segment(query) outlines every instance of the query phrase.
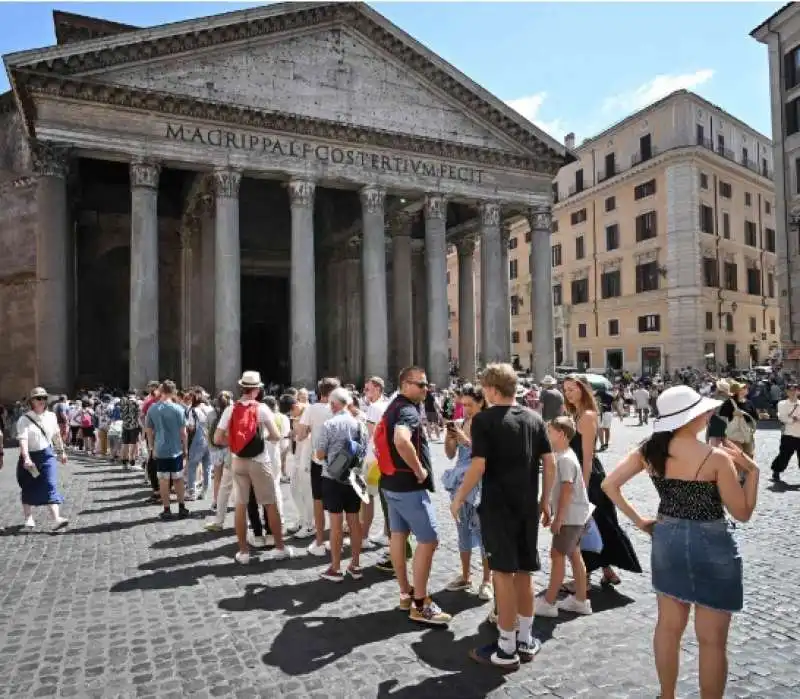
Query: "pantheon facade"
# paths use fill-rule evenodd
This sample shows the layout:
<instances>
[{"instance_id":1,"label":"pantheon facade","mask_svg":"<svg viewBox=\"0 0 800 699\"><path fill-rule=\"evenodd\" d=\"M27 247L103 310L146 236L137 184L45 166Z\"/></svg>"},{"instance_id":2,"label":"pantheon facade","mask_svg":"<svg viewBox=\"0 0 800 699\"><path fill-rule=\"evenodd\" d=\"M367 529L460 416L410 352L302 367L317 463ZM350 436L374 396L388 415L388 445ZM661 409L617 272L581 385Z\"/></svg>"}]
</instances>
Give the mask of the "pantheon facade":
<instances>
[{"instance_id":1,"label":"pantheon facade","mask_svg":"<svg viewBox=\"0 0 800 699\"><path fill-rule=\"evenodd\" d=\"M550 237L551 179L573 157L565 148L365 4L286 3L150 28L140 28L59 12L54 13L57 45L4 56L11 89L0 101L0 400L15 399L37 383L54 392L98 385L142 387L149 379L170 376L184 383L231 389L244 368L261 370L266 379L309 386L324 373L354 381L375 374L387 377L412 361L426 366L431 381L445 385L449 370L446 254L455 245L464 261L459 277L460 373L472 377L478 363L510 358L507 229L522 217L530 222L533 278L529 308L535 317L534 371L540 375L553 369ZM481 246L479 285L470 260L477 242Z\"/></svg>"}]
</instances>

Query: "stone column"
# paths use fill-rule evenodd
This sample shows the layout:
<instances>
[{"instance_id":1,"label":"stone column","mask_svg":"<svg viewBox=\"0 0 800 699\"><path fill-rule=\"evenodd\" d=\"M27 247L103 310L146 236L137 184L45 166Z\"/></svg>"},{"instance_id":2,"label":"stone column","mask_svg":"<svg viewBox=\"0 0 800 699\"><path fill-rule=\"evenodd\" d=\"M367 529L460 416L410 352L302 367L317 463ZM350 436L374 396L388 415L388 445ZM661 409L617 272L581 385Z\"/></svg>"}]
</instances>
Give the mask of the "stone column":
<instances>
[{"instance_id":1,"label":"stone column","mask_svg":"<svg viewBox=\"0 0 800 699\"><path fill-rule=\"evenodd\" d=\"M413 328L413 364L424 368L427 361L427 354L428 338L426 278L425 255L424 240L412 240L412 284Z\"/></svg>"},{"instance_id":2,"label":"stone column","mask_svg":"<svg viewBox=\"0 0 800 699\"><path fill-rule=\"evenodd\" d=\"M216 365L215 310L215 271L216 267L215 258L215 222L214 207L213 202L209 207L209 211L201 218L200 231L201 263L201 311L194 331L199 334L198 343L202 360L202 371L200 376L203 386L210 392L216 386L215 373Z\"/></svg>"},{"instance_id":3,"label":"stone column","mask_svg":"<svg viewBox=\"0 0 800 699\"><path fill-rule=\"evenodd\" d=\"M314 205L315 183L308 179L295 178L288 182L291 208L291 259L290 282L290 322L291 334L290 347L291 381L293 386L314 389L317 380L316 317L316 286L314 232Z\"/></svg>"},{"instance_id":4,"label":"stone column","mask_svg":"<svg viewBox=\"0 0 800 699\"><path fill-rule=\"evenodd\" d=\"M429 381L440 387L446 387L449 383L448 329L449 325L447 293L447 283L446 200L442 195L430 194L426 196L424 208L425 214L425 248L428 340L426 370Z\"/></svg>"},{"instance_id":5,"label":"stone column","mask_svg":"<svg viewBox=\"0 0 800 699\"><path fill-rule=\"evenodd\" d=\"M512 351L511 335L512 329L512 323L510 303L511 290L510 275L509 252L509 244L511 229L509 224L503 223L501 226L502 262L504 273L504 287L505 309L502 318L504 324L502 336L504 361L511 361Z\"/></svg>"},{"instance_id":6,"label":"stone column","mask_svg":"<svg viewBox=\"0 0 800 699\"><path fill-rule=\"evenodd\" d=\"M69 216L66 178L69 150L65 147L36 141L32 148L33 169L37 176L36 189L36 316L35 321L37 382L52 393L71 393L74 374L73 318L73 239Z\"/></svg>"},{"instance_id":7,"label":"stone column","mask_svg":"<svg viewBox=\"0 0 800 699\"><path fill-rule=\"evenodd\" d=\"M393 318L394 322L395 370L400 370L413 364L414 345L412 278L412 255L411 230L414 218L412 213L398 212L392 217L391 228L393 237L392 245ZM393 384L397 377L393 377Z\"/></svg>"},{"instance_id":8,"label":"stone column","mask_svg":"<svg viewBox=\"0 0 800 699\"><path fill-rule=\"evenodd\" d=\"M129 383L131 388L144 388L149 380L159 380L159 301L158 232L157 198L160 167L150 162L138 161L130 164L130 179L132 200L131 211L131 261Z\"/></svg>"},{"instance_id":9,"label":"stone column","mask_svg":"<svg viewBox=\"0 0 800 699\"><path fill-rule=\"evenodd\" d=\"M503 336L506 325L504 314L508 313L507 284L508 270L503 268L502 238L500 228L500 205L493 202L485 202L480 205L481 240L481 345L484 364L509 361L509 357L504 354L504 345Z\"/></svg>"},{"instance_id":10,"label":"stone column","mask_svg":"<svg viewBox=\"0 0 800 699\"><path fill-rule=\"evenodd\" d=\"M379 376L386 379L388 374L388 321L386 267L385 217L384 212L385 192L382 188L370 185L361 189L362 219L363 232L361 253L364 336L364 358L363 373L365 379L371 376Z\"/></svg>"},{"instance_id":11,"label":"stone column","mask_svg":"<svg viewBox=\"0 0 800 699\"><path fill-rule=\"evenodd\" d=\"M532 280L531 288L530 309L532 316L533 343L533 358L532 373L538 381L547 374L554 375L555 354L554 345L551 246L551 209L549 205L533 207L528 218L531 231L530 264ZM567 342L568 332L565 332L565 356L567 351Z\"/></svg>"},{"instance_id":12,"label":"stone column","mask_svg":"<svg viewBox=\"0 0 800 699\"><path fill-rule=\"evenodd\" d=\"M459 374L462 379L472 382L476 377L476 346L475 285L474 262L475 240L469 235L457 243L458 259L459 347Z\"/></svg>"},{"instance_id":13,"label":"stone column","mask_svg":"<svg viewBox=\"0 0 800 699\"><path fill-rule=\"evenodd\" d=\"M193 228L198 224L197 220L192 220L179 230L180 242L180 288L181 292L180 307L181 330L180 337L180 386L189 387L193 382L192 373L192 319L193 315L192 290L193 268L195 255L193 255L192 240L194 232Z\"/></svg>"},{"instance_id":14,"label":"stone column","mask_svg":"<svg viewBox=\"0 0 800 699\"><path fill-rule=\"evenodd\" d=\"M344 247L343 283L344 293L344 310L341 326L345 338L344 347L344 374L340 377L346 382L360 384L365 378L362 374L364 367L364 338L363 313L364 301L363 296L361 239L354 237Z\"/></svg>"},{"instance_id":15,"label":"stone column","mask_svg":"<svg viewBox=\"0 0 800 699\"><path fill-rule=\"evenodd\" d=\"M216 215L215 220L215 243L214 256L215 278L214 282L215 292L214 332L215 348L215 384L217 390L234 390L241 374L241 276L239 222L239 192L242 173L229 167L214 170Z\"/></svg>"}]
</instances>

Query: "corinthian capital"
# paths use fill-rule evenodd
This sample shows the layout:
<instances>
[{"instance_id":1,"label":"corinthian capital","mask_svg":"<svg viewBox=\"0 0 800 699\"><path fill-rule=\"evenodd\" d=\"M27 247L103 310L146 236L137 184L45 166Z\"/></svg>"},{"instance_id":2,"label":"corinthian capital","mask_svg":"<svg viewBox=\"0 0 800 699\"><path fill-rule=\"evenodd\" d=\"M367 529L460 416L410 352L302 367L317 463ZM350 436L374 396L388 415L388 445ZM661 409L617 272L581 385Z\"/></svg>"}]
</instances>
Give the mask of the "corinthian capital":
<instances>
[{"instance_id":1,"label":"corinthian capital","mask_svg":"<svg viewBox=\"0 0 800 699\"><path fill-rule=\"evenodd\" d=\"M292 178L289 182L289 187L290 202L291 206L309 208L313 206L315 190L315 184L313 180L297 178Z\"/></svg>"},{"instance_id":2,"label":"corinthian capital","mask_svg":"<svg viewBox=\"0 0 800 699\"><path fill-rule=\"evenodd\" d=\"M158 164L147 161L135 161L130 163L130 183L132 188L143 187L157 190L159 182L160 168Z\"/></svg>"},{"instance_id":3,"label":"corinthian capital","mask_svg":"<svg viewBox=\"0 0 800 699\"><path fill-rule=\"evenodd\" d=\"M242 175L241 171L231 168L220 168L214 170L214 185L217 198L227 198L234 199L238 198Z\"/></svg>"},{"instance_id":4,"label":"corinthian capital","mask_svg":"<svg viewBox=\"0 0 800 699\"><path fill-rule=\"evenodd\" d=\"M500 224L501 212L500 204L495 202L482 202L480 205L480 218L482 226L497 226Z\"/></svg>"},{"instance_id":5,"label":"corinthian capital","mask_svg":"<svg viewBox=\"0 0 800 699\"><path fill-rule=\"evenodd\" d=\"M447 203L444 195L436 194L427 194L425 199L424 210L426 219L433 219L446 220Z\"/></svg>"},{"instance_id":6,"label":"corinthian capital","mask_svg":"<svg viewBox=\"0 0 800 699\"><path fill-rule=\"evenodd\" d=\"M367 185L360 190L360 195L363 211L369 214L380 214L384 212L385 194L385 189L372 185Z\"/></svg>"},{"instance_id":7,"label":"corinthian capital","mask_svg":"<svg viewBox=\"0 0 800 699\"><path fill-rule=\"evenodd\" d=\"M36 174L40 176L65 178L67 174L68 167L69 147L49 142L37 141L33 141L31 150L33 169Z\"/></svg>"},{"instance_id":8,"label":"corinthian capital","mask_svg":"<svg viewBox=\"0 0 800 699\"><path fill-rule=\"evenodd\" d=\"M476 245L476 241L473 235L467 235L456 242L457 251L460 256L471 257L475 251Z\"/></svg>"},{"instance_id":9,"label":"corinthian capital","mask_svg":"<svg viewBox=\"0 0 800 699\"><path fill-rule=\"evenodd\" d=\"M392 213L389 222L389 228L393 237L407 236L411 236L413 224L415 217L415 213L401 210Z\"/></svg>"},{"instance_id":10,"label":"corinthian capital","mask_svg":"<svg viewBox=\"0 0 800 699\"><path fill-rule=\"evenodd\" d=\"M551 231L552 223L551 208L549 205L538 205L531 208L529 212L529 218L531 230L546 230L549 234Z\"/></svg>"}]
</instances>

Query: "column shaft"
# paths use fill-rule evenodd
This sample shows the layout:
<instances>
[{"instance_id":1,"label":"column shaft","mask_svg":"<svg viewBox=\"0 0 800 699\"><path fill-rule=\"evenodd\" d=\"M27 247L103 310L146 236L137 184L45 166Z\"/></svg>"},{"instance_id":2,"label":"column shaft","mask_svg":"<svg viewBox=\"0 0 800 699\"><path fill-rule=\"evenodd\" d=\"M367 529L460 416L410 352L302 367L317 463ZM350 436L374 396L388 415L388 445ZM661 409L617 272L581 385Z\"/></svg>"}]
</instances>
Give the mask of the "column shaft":
<instances>
[{"instance_id":1,"label":"column shaft","mask_svg":"<svg viewBox=\"0 0 800 699\"><path fill-rule=\"evenodd\" d=\"M412 296L413 315L414 321L413 342L414 364L421 367L425 367L427 360L428 337L426 277L425 248L422 241L413 241L412 248L412 277L413 281Z\"/></svg>"},{"instance_id":2,"label":"column shaft","mask_svg":"<svg viewBox=\"0 0 800 699\"><path fill-rule=\"evenodd\" d=\"M228 168L214 171L216 193L215 244L214 256L215 278L214 286L215 290L214 334L215 342L215 382L217 390L233 390L241 374L241 282L239 216L239 192L241 180L241 172Z\"/></svg>"},{"instance_id":3,"label":"column shaft","mask_svg":"<svg viewBox=\"0 0 800 699\"><path fill-rule=\"evenodd\" d=\"M529 220L531 231L530 266L532 279L530 304L532 316L533 342L533 363L532 370L534 377L539 380L546 375L554 375L554 335L552 285L551 238L551 210L549 206L539 206L531 210Z\"/></svg>"},{"instance_id":4,"label":"column shaft","mask_svg":"<svg viewBox=\"0 0 800 699\"><path fill-rule=\"evenodd\" d=\"M131 260L129 385L134 388L144 388L149 380L159 380L159 310L158 225L157 200L160 169L158 165L144 162L133 162L130 167L132 205L131 210Z\"/></svg>"},{"instance_id":5,"label":"column shaft","mask_svg":"<svg viewBox=\"0 0 800 699\"><path fill-rule=\"evenodd\" d=\"M216 267L215 258L215 217L209 214L202 217L200 233L201 258L201 304L195 317L198 321L195 330L199 335L198 342L202 359L202 371L199 376L203 386L210 391L216 386L215 373L216 352L215 323L215 271Z\"/></svg>"},{"instance_id":6,"label":"column shaft","mask_svg":"<svg viewBox=\"0 0 800 699\"><path fill-rule=\"evenodd\" d=\"M396 368L400 370L413 364L414 346L412 276L411 216L402 212L393 221L392 259L393 313L396 359ZM392 376L393 381L397 378Z\"/></svg>"},{"instance_id":7,"label":"column shaft","mask_svg":"<svg viewBox=\"0 0 800 699\"><path fill-rule=\"evenodd\" d=\"M505 310L502 316L503 326L503 332L501 337L503 344L502 348L503 350L504 361L511 361L512 351L511 335L512 329L512 323L510 301L511 290L510 277L509 248L510 228L506 225L501 225L501 241L502 263L504 274L504 288Z\"/></svg>"},{"instance_id":8,"label":"column shaft","mask_svg":"<svg viewBox=\"0 0 800 699\"><path fill-rule=\"evenodd\" d=\"M344 264L345 311L342 325L345 337L344 352L344 374L341 378L346 381L360 384L364 378L362 374L364 366L363 357L364 346L363 307L363 291L360 243L357 239L350 242L345 251L346 258Z\"/></svg>"},{"instance_id":9,"label":"column shaft","mask_svg":"<svg viewBox=\"0 0 800 699\"><path fill-rule=\"evenodd\" d=\"M458 312L459 320L459 374L462 379L472 382L476 377L476 334L474 257L475 243L472 238L466 238L458 243L458 296L459 308Z\"/></svg>"},{"instance_id":10,"label":"column shaft","mask_svg":"<svg viewBox=\"0 0 800 699\"><path fill-rule=\"evenodd\" d=\"M481 228L481 337L482 357L485 364L510 361L504 353L503 335L506 325L503 314L508 312L508 302L506 296L508 270L503 269L502 239L500 228L500 207L497 203L485 202L480 206Z\"/></svg>"},{"instance_id":11,"label":"column shaft","mask_svg":"<svg viewBox=\"0 0 800 699\"><path fill-rule=\"evenodd\" d=\"M290 347L291 379L293 386L312 389L316 386L317 372L316 321L316 288L314 230L314 202L315 184L312 180L294 179L289 182L291 209L291 260L290 283L290 312L291 342Z\"/></svg>"},{"instance_id":12,"label":"column shaft","mask_svg":"<svg viewBox=\"0 0 800 699\"><path fill-rule=\"evenodd\" d=\"M436 194L426 196L425 207L425 248L428 336L426 371L429 381L440 387L449 386L449 376L448 329L449 325L446 276L447 278L446 201L443 196Z\"/></svg>"},{"instance_id":13,"label":"column shaft","mask_svg":"<svg viewBox=\"0 0 800 699\"><path fill-rule=\"evenodd\" d=\"M388 374L388 322L384 209L385 191L379 187L367 186L361 190L363 236L361 256L362 266L362 287L364 332L364 362L363 371L365 379L371 376L378 376L385 379Z\"/></svg>"}]
</instances>

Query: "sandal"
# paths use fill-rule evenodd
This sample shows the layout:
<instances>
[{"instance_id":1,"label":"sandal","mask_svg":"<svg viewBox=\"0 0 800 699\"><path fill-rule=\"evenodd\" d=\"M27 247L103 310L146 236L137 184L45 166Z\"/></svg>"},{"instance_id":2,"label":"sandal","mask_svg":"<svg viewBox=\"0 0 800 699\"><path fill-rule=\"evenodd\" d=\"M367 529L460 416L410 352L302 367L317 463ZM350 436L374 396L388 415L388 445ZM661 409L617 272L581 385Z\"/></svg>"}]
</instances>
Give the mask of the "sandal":
<instances>
[{"instance_id":1,"label":"sandal","mask_svg":"<svg viewBox=\"0 0 800 699\"><path fill-rule=\"evenodd\" d=\"M605 571L601 580L601 585L607 585L616 586L621 584L621 579L617 574L612 571L611 575L608 575Z\"/></svg>"}]
</instances>

